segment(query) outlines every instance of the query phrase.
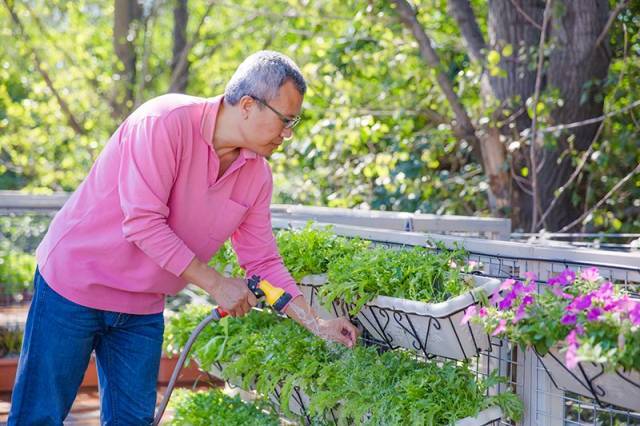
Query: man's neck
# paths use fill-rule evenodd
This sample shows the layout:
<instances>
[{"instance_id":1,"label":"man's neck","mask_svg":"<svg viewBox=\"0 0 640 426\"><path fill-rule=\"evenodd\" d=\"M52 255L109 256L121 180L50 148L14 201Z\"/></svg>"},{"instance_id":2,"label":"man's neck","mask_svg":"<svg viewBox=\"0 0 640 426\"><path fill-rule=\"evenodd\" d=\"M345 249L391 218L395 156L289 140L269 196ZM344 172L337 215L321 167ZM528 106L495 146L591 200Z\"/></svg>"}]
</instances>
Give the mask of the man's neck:
<instances>
[{"instance_id":1,"label":"man's neck","mask_svg":"<svg viewBox=\"0 0 640 426\"><path fill-rule=\"evenodd\" d=\"M215 151L219 158L236 157L239 152L241 147L238 141L239 133L235 130L237 126L235 124L236 120L231 107L222 100L217 114L213 137L211 143Z\"/></svg>"}]
</instances>

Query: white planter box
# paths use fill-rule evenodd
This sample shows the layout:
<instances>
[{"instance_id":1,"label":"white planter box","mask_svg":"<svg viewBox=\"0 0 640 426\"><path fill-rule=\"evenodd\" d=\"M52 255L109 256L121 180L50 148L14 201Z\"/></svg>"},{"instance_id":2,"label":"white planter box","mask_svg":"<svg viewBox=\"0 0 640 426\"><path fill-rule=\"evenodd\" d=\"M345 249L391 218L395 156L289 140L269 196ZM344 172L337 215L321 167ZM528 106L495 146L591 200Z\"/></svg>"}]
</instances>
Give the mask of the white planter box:
<instances>
[{"instance_id":1,"label":"white planter box","mask_svg":"<svg viewBox=\"0 0 640 426\"><path fill-rule=\"evenodd\" d=\"M475 289L442 303L426 303L384 296L379 296L365 305L359 313L355 316L372 337L383 342L392 348L400 347L420 351L426 356L440 356L451 359L462 360L476 355L482 350L487 350L491 348L490 338L481 325L468 323L464 325L460 324L465 309L479 302L478 292L483 292L489 296L500 284L500 280L473 275L462 275L467 279L475 280ZM326 282L326 275L316 275L302 279L300 287L303 292L311 293L316 288ZM336 316L334 312L328 312L322 306L316 294L313 298L305 295L312 305L321 315L331 315Z\"/></svg>"},{"instance_id":2,"label":"white planter box","mask_svg":"<svg viewBox=\"0 0 640 426\"><path fill-rule=\"evenodd\" d=\"M576 367L570 370L564 363L564 353L559 353L558 348L552 348L550 352L542 357L538 355L540 360L552 381L558 389L571 392L591 398L602 406L610 404L640 412L640 373L635 371L625 372L621 370L609 373L604 371L603 365L598 363L582 362Z\"/></svg>"}]
</instances>

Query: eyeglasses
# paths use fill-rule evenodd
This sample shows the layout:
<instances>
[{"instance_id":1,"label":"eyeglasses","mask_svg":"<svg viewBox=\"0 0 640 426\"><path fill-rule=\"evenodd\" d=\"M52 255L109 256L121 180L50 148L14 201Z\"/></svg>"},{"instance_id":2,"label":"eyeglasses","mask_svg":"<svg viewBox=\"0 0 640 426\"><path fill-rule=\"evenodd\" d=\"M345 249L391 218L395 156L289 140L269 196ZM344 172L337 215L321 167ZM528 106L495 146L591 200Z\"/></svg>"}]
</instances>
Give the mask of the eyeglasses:
<instances>
[{"instance_id":1,"label":"eyeglasses","mask_svg":"<svg viewBox=\"0 0 640 426\"><path fill-rule=\"evenodd\" d=\"M259 98L251 96L251 98L268 108L276 114L284 124L286 129L292 129L300 122L301 118L300 116L296 116L292 118L286 116L278 111L272 107L265 101Z\"/></svg>"}]
</instances>

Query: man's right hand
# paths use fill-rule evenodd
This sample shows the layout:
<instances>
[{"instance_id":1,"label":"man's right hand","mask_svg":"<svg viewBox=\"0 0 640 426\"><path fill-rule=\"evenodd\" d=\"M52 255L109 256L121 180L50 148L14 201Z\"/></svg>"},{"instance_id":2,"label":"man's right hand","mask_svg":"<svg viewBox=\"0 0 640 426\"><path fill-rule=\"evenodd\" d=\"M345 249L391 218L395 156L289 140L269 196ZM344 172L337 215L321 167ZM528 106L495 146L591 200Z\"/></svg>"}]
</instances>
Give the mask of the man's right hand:
<instances>
[{"instance_id":1,"label":"man's right hand","mask_svg":"<svg viewBox=\"0 0 640 426\"><path fill-rule=\"evenodd\" d=\"M209 292L211 296L222 309L234 317L238 317L246 315L257 303L257 299L249 289L246 280L237 278L228 278L220 275L216 282L211 288Z\"/></svg>"},{"instance_id":2,"label":"man's right hand","mask_svg":"<svg viewBox=\"0 0 640 426\"><path fill-rule=\"evenodd\" d=\"M246 280L235 278L227 278L194 257L181 276L186 282L190 282L203 289L220 305L221 309L227 312L232 316L237 317L242 316L249 312L253 306L257 305L257 299L248 288Z\"/></svg>"}]
</instances>

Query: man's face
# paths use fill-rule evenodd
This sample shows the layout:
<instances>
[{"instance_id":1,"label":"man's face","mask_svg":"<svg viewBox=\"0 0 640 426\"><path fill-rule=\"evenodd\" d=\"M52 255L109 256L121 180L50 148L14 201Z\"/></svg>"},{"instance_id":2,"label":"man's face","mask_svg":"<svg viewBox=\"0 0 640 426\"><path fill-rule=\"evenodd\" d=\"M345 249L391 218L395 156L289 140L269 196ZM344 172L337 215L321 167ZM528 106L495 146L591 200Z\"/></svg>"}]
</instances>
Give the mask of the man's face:
<instances>
[{"instance_id":1,"label":"man's face","mask_svg":"<svg viewBox=\"0 0 640 426\"><path fill-rule=\"evenodd\" d=\"M261 104L260 100L252 99L252 103L249 106L249 118L245 133L245 139L247 143L247 148L265 157L270 157L273 152L282 144L284 140L292 137L293 133L293 129L287 127L287 122L296 117L300 114L303 98L291 81L288 81L279 89L277 97L266 102L272 109ZM281 116L276 113L280 112Z\"/></svg>"}]
</instances>

